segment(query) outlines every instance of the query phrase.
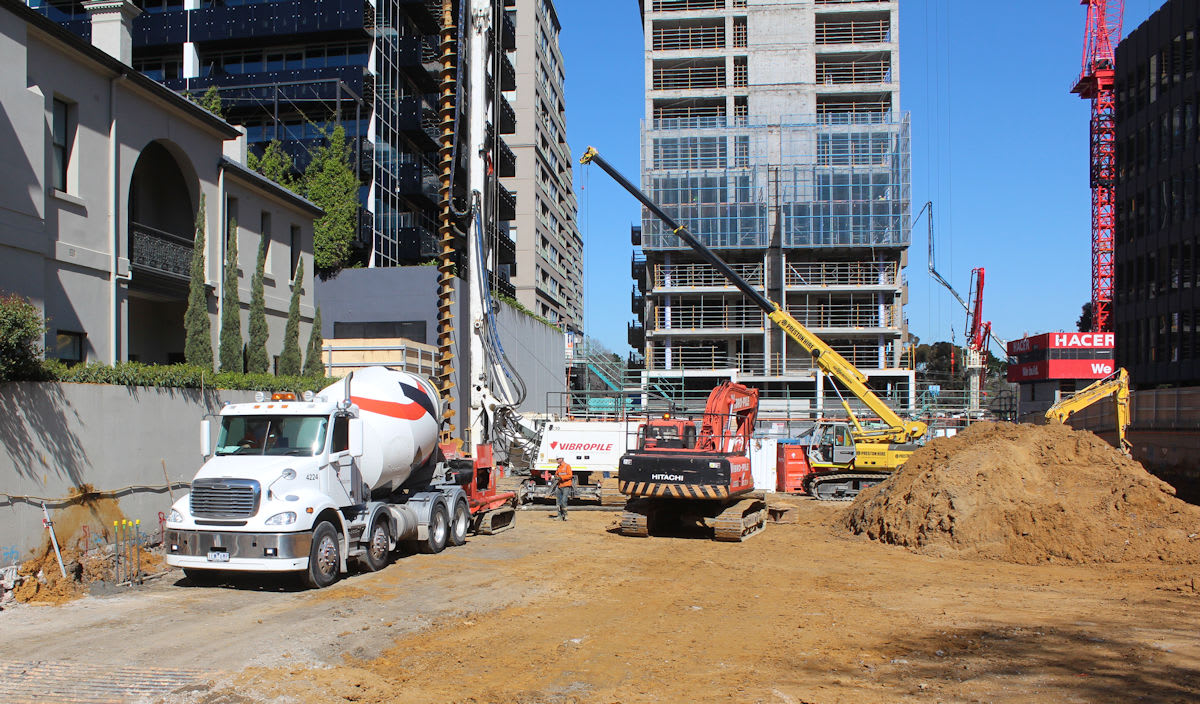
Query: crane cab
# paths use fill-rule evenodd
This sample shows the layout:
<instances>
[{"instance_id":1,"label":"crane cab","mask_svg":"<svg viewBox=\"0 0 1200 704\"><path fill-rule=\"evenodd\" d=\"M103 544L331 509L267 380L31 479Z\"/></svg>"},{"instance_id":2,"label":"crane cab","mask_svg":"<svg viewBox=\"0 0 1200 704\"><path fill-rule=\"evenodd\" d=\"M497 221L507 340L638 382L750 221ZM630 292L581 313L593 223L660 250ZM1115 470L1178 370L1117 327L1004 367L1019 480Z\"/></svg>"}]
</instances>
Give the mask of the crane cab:
<instances>
[{"instance_id":1,"label":"crane cab","mask_svg":"<svg viewBox=\"0 0 1200 704\"><path fill-rule=\"evenodd\" d=\"M857 448L849 424L845 423L821 423L813 428L813 442L809 450L809 459L813 466L844 468L853 464L857 454Z\"/></svg>"},{"instance_id":2,"label":"crane cab","mask_svg":"<svg viewBox=\"0 0 1200 704\"><path fill-rule=\"evenodd\" d=\"M695 424L690 420L675 418L665 415L659 419L654 419L640 425L638 429L637 446L638 450L683 450L695 448L697 432Z\"/></svg>"}]
</instances>

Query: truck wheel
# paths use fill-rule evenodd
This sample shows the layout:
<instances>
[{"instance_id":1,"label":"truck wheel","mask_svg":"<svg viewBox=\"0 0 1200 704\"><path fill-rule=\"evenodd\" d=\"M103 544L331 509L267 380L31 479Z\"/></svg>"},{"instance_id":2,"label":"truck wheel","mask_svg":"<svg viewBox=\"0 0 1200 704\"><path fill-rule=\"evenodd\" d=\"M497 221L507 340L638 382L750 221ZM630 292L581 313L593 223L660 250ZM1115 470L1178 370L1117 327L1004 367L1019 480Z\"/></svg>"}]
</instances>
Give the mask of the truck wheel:
<instances>
[{"instance_id":1,"label":"truck wheel","mask_svg":"<svg viewBox=\"0 0 1200 704\"><path fill-rule=\"evenodd\" d=\"M466 542L466 538L471 522L471 516L466 503L462 501L456 503L453 517L450 524L450 530L448 539L450 546L461 546Z\"/></svg>"},{"instance_id":2,"label":"truck wheel","mask_svg":"<svg viewBox=\"0 0 1200 704\"><path fill-rule=\"evenodd\" d=\"M374 521L368 536L368 542L366 543L362 561L368 571L374 572L382 569L389 564L391 538L388 520L385 515L378 515Z\"/></svg>"},{"instance_id":3,"label":"truck wheel","mask_svg":"<svg viewBox=\"0 0 1200 704\"><path fill-rule=\"evenodd\" d=\"M340 552L337 532L331 523L323 521L314 528L308 567L303 576L304 581L307 586L317 589L329 586L338 579L340 567Z\"/></svg>"},{"instance_id":4,"label":"truck wheel","mask_svg":"<svg viewBox=\"0 0 1200 704\"><path fill-rule=\"evenodd\" d=\"M445 504L440 502L433 507L428 528L428 534L426 539L419 542L419 551L426 554L435 554L440 552L445 548L449 531L449 521Z\"/></svg>"}]
</instances>

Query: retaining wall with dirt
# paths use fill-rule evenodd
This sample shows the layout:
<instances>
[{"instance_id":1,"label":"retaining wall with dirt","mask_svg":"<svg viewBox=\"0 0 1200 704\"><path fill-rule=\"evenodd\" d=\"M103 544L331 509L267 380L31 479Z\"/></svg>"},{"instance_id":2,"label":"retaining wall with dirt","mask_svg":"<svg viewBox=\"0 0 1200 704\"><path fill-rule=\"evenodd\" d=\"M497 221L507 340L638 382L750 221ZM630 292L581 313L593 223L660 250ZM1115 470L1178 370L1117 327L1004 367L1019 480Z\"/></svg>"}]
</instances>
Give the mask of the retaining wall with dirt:
<instances>
[{"instance_id":1,"label":"retaining wall with dirt","mask_svg":"<svg viewBox=\"0 0 1200 704\"><path fill-rule=\"evenodd\" d=\"M143 532L153 533L159 530L158 513L169 511L172 495L181 496L202 461L199 421L226 403L252 400L253 392L34 382L0 383L0 568L26 560L45 538L41 503L44 499L54 521L62 520L63 542L79 538L85 525L93 541L117 519L140 520ZM95 510L96 499L112 499L103 511Z\"/></svg>"}]
</instances>

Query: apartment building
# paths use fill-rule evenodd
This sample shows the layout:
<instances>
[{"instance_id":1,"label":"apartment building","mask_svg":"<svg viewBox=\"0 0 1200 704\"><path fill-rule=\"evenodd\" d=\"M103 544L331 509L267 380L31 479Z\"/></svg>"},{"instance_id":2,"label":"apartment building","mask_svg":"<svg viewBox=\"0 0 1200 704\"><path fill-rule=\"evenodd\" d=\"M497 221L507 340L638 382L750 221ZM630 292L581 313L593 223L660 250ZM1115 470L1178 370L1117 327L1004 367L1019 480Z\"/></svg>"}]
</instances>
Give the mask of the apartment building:
<instances>
[{"instance_id":1,"label":"apartment building","mask_svg":"<svg viewBox=\"0 0 1200 704\"><path fill-rule=\"evenodd\" d=\"M1116 208L1114 265L1115 275L1113 314L1116 364L1129 370L1132 383L1139 389L1200 385L1200 217L1198 187L1200 183L1200 127L1196 116L1200 105L1200 5L1182 0L1170 0L1133 31L1117 46L1115 85L1117 95Z\"/></svg>"},{"instance_id":2,"label":"apartment building","mask_svg":"<svg viewBox=\"0 0 1200 704\"><path fill-rule=\"evenodd\" d=\"M516 264L511 279L520 303L568 331L583 330L583 247L577 221L578 208L572 185L572 160L566 138L565 107L565 68L558 41L561 28L553 0L518 0L506 12L516 16L516 48L513 53L516 70L516 89L505 94L517 113L516 133L507 140L517 156L516 174L501 181L517 196L516 217L509 225L509 234L516 244Z\"/></svg>"},{"instance_id":3,"label":"apartment building","mask_svg":"<svg viewBox=\"0 0 1200 704\"><path fill-rule=\"evenodd\" d=\"M201 96L211 85L219 88L226 120L245 127L251 151L260 153L271 140L279 140L300 171L308 165L310 152L336 124L345 128L361 183L359 257L369 266L391 266L426 262L438 256L439 140L441 124L438 101L442 49L439 35L443 20L441 0L243 0L211 3L198 0L138 0L132 42L134 67L177 91ZM495 105L489 108L493 133L513 134L516 115L502 93L515 89L515 72L507 53L515 44L513 16L497 10L494 20L488 74ZM503 294L515 294L507 278L515 259L515 248L503 224L515 215L515 200L503 185L493 179L497 217L488 226L494 287ZM91 32L81 0L29 0L37 10L87 39ZM467 204L465 69L460 78L460 145L455 184L458 203ZM515 159L503 138L494 135L491 161L499 177L514 175ZM465 19L465 3L453 1L452 14L460 27ZM465 220L456 232L455 250L465 254Z\"/></svg>"},{"instance_id":4,"label":"apartment building","mask_svg":"<svg viewBox=\"0 0 1200 704\"><path fill-rule=\"evenodd\" d=\"M898 2L894 0L644 0L641 4L644 31L646 96L642 151L642 182L649 195L688 227L744 277L857 366L898 409L912 407L914 373L902 366L902 348L906 340L904 268L910 239L909 125L899 109ZM810 417L827 408L841 408L837 388L814 365L810 355L776 329L755 306L647 213L635 233L633 309L639 320L628 328L630 345L644 352L645 374L650 387L701 393L725 377L761 388L763 415Z\"/></svg>"}]
</instances>

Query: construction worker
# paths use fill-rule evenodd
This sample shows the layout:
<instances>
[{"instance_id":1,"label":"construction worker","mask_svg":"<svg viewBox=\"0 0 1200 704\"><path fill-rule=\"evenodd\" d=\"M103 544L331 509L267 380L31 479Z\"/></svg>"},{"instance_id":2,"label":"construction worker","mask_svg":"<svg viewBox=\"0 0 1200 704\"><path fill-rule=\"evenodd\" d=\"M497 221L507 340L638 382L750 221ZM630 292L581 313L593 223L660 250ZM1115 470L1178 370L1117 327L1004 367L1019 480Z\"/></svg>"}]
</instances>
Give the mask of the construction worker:
<instances>
[{"instance_id":1,"label":"construction worker","mask_svg":"<svg viewBox=\"0 0 1200 704\"><path fill-rule=\"evenodd\" d=\"M571 466L565 462L563 456L557 459L557 466L555 472L555 476L556 486L555 490L557 507L558 512L557 516L560 520L567 521L567 504L573 484L573 471Z\"/></svg>"}]
</instances>

